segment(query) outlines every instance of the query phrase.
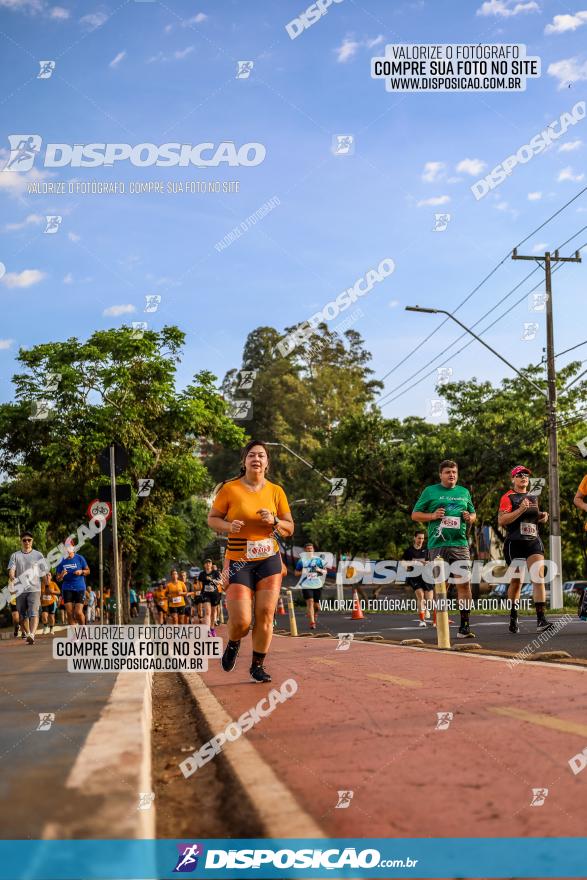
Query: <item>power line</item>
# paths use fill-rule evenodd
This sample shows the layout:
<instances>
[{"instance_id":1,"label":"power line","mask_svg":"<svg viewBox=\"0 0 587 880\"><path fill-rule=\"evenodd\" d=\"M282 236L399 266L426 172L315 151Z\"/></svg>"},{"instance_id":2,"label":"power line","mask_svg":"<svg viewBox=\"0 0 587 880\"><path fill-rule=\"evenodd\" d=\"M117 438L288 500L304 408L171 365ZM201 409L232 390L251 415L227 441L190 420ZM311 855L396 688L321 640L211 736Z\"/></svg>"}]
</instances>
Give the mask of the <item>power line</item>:
<instances>
[{"instance_id":1,"label":"power line","mask_svg":"<svg viewBox=\"0 0 587 880\"><path fill-rule=\"evenodd\" d=\"M378 406L392 402L407 392L402 392L391 399L387 399L428 366L443 356L450 348L469 334L463 332L448 345L441 354L438 354L432 358L419 370L393 388L383 394L377 401ZM540 268L536 267L475 322L471 327L474 328L504 302ZM457 356L472 343L472 339L466 345L454 352L445 360L439 364L410 386L406 391L410 390L434 373L437 368L446 364L448 360ZM530 294L543 285L541 281L519 299L495 321L487 326L480 334L487 332L494 324L511 311ZM587 228L587 224L578 230L568 239L557 248L563 248ZM448 319L447 317L436 329L440 329ZM553 271L560 269L559 264ZM579 249L585 247L585 243Z\"/></svg>"},{"instance_id":2,"label":"power line","mask_svg":"<svg viewBox=\"0 0 587 880\"><path fill-rule=\"evenodd\" d=\"M408 360L441 329L449 319L446 318L403 358L394 365L379 381L384 381L387 377L393 373ZM497 271L510 257L511 251L509 251L482 280L473 289L461 302L454 310L454 313L458 312L474 295ZM519 248L534 235L543 228L577 199L587 190L587 186L581 190L572 198L517 244L516 247Z\"/></svg>"}]
</instances>

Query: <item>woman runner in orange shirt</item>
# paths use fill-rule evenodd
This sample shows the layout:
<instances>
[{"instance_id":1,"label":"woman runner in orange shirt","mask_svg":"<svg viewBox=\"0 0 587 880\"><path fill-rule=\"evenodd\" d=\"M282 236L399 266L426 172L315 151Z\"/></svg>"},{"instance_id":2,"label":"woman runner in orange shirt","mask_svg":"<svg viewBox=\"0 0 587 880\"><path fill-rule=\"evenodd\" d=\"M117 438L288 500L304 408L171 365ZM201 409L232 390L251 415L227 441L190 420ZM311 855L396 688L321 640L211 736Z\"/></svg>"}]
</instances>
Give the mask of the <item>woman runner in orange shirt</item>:
<instances>
[{"instance_id":1,"label":"woman runner in orange shirt","mask_svg":"<svg viewBox=\"0 0 587 880\"><path fill-rule=\"evenodd\" d=\"M267 448L263 442L253 440L248 443L242 453L240 475L222 483L214 499L208 518L208 525L216 531L229 534L222 580L223 585L228 584L226 595L229 616L228 627L229 639L222 658L222 665L225 671L234 670L241 640L250 628L254 608L254 622L252 636L253 653L250 673L253 680L260 683L271 682L271 677L264 669L264 662L273 635L273 618L280 592L282 577L282 561L275 535L292 536L294 525L285 493L281 487L266 478L270 460Z\"/></svg>"}]
</instances>

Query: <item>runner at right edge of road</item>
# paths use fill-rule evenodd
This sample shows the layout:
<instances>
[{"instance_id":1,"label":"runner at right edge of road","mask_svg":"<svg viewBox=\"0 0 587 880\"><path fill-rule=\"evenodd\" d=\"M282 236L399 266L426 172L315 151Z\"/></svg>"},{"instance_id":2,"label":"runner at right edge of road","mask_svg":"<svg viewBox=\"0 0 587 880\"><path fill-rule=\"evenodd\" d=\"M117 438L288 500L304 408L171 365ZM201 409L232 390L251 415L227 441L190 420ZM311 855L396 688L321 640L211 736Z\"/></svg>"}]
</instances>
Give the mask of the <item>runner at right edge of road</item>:
<instances>
[{"instance_id":1,"label":"runner at right edge of road","mask_svg":"<svg viewBox=\"0 0 587 880\"><path fill-rule=\"evenodd\" d=\"M538 525L548 521L548 513L539 511L537 497L528 493L530 470L520 465L511 469L512 488L502 496L499 507L498 520L499 527L506 527L507 534L504 544L504 555L507 565L511 566L515 560L526 564L532 581L534 602L537 618L537 628L539 632L553 628L553 624L548 622L544 612L546 601L544 578L544 548L538 532ZM510 618L509 631L515 634L519 632L518 611L522 581L519 576L513 576L508 589L508 599L510 603Z\"/></svg>"},{"instance_id":2,"label":"runner at right edge of road","mask_svg":"<svg viewBox=\"0 0 587 880\"><path fill-rule=\"evenodd\" d=\"M222 580L227 585L226 596L229 616L228 627L228 640L222 659L222 668L228 672L234 669L242 640L249 630L254 608L254 623L252 633L252 659L250 674L254 682L265 683L271 681L271 676L264 670L264 662L273 636L273 619L280 592L282 579L282 561L275 535L292 536L294 525L284 489L266 479L270 461L267 447L263 442L251 440L243 450L239 475L220 484L208 516L208 525L216 531L229 534Z\"/></svg>"},{"instance_id":3,"label":"runner at right edge of road","mask_svg":"<svg viewBox=\"0 0 587 880\"><path fill-rule=\"evenodd\" d=\"M414 521L427 524L428 532L428 558L431 562L440 555L451 568L456 563L460 572L449 575L457 588L460 616L460 623L457 638L475 638L475 634L470 630L469 620L472 597L470 581L470 556L467 539L467 527L475 522L476 516L470 493L465 487L457 485L458 477L458 465L454 460L445 459L439 465L440 482L425 488L418 499L411 516ZM464 568L468 574L462 573Z\"/></svg>"}]
</instances>

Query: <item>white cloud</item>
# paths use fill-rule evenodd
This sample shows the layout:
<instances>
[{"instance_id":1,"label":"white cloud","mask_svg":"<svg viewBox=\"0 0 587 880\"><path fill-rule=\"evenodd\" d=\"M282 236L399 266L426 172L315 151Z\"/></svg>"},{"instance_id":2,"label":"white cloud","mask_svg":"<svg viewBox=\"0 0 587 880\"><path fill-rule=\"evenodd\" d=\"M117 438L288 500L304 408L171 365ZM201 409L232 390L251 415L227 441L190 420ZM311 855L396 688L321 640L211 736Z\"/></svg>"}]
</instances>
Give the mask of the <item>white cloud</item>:
<instances>
[{"instance_id":1,"label":"white cloud","mask_svg":"<svg viewBox=\"0 0 587 880\"><path fill-rule=\"evenodd\" d=\"M68 236L69 240L73 242L77 242L80 240L81 236L73 232L68 232Z\"/></svg>"},{"instance_id":2,"label":"white cloud","mask_svg":"<svg viewBox=\"0 0 587 880\"><path fill-rule=\"evenodd\" d=\"M399 306L399 300L395 299L393 299L388 303L389 308L395 308Z\"/></svg>"},{"instance_id":3,"label":"white cloud","mask_svg":"<svg viewBox=\"0 0 587 880\"><path fill-rule=\"evenodd\" d=\"M6 273L2 278L0 282L11 288L26 288L40 282L46 277L46 273L35 269L26 269L19 273Z\"/></svg>"},{"instance_id":4,"label":"white cloud","mask_svg":"<svg viewBox=\"0 0 587 880\"><path fill-rule=\"evenodd\" d=\"M545 28L544 34L563 33L567 31L573 31L580 27L587 22L587 11L580 11L574 14L569 14L555 15L552 24L548 24Z\"/></svg>"},{"instance_id":5,"label":"white cloud","mask_svg":"<svg viewBox=\"0 0 587 880\"><path fill-rule=\"evenodd\" d=\"M189 46L184 49L175 51L172 55L168 55L160 51L156 55L149 58L147 62L148 63L167 62L173 60L181 60L188 56L194 50L194 46Z\"/></svg>"},{"instance_id":6,"label":"white cloud","mask_svg":"<svg viewBox=\"0 0 587 880\"><path fill-rule=\"evenodd\" d=\"M440 173L445 167L445 163L436 161L425 162L424 169L422 175L422 181L431 183L439 179Z\"/></svg>"},{"instance_id":7,"label":"white cloud","mask_svg":"<svg viewBox=\"0 0 587 880\"><path fill-rule=\"evenodd\" d=\"M26 192L30 183L36 181L40 181L55 175L45 171L39 171L33 167L29 172L21 172L5 168L0 171L0 192L4 191L9 194L17 197Z\"/></svg>"},{"instance_id":8,"label":"white cloud","mask_svg":"<svg viewBox=\"0 0 587 880\"><path fill-rule=\"evenodd\" d=\"M180 60L186 57L194 50L194 46L189 46L182 50L176 50L173 54L173 58Z\"/></svg>"},{"instance_id":9,"label":"white cloud","mask_svg":"<svg viewBox=\"0 0 587 880\"><path fill-rule=\"evenodd\" d=\"M575 182L579 182L583 180L585 175L583 173L579 174L575 174L572 169L571 166L567 166L558 173L557 182L563 182L568 181Z\"/></svg>"},{"instance_id":10,"label":"white cloud","mask_svg":"<svg viewBox=\"0 0 587 880\"><path fill-rule=\"evenodd\" d=\"M337 56L337 61L344 64L355 56L359 48L364 47L371 49L383 43L384 41L384 35L380 34L373 38L366 38L361 40L357 40L351 35L346 36L340 46L334 50Z\"/></svg>"},{"instance_id":11,"label":"white cloud","mask_svg":"<svg viewBox=\"0 0 587 880\"><path fill-rule=\"evenodd\" d=\"M168 33L172 32L173 28L173 25L171 24L167 24L164 29L165 34L166 33Z\"/></svg>"},{"instance_id":12,"label":"white cloud","mask_svg":"<svg viewBox=\"0 0 587 880\"><path fill-rule=\"evenodd\" d=\"M131 304L125 304L123 305L116 305L106 308L103 312L103 316L118 316L126 314L134 313L136 311L136 307Z\"/></svg>"},{"instance_id":13,"label":"white cloud","mask_svg":"<svg viewBox=\"0 0 587 880\"><path fill-rule=\"evenodd\" d=\"M126 50L123 50L116 55L109 63L109 68L113 68L117 67L120 62L126 57Z\"/></svg>"},{"instance_id":14,"label":"white cloud","mask_svg":"<svg viewBox=\"0 0 587 880\"><path fill-rule=\"evenodd\" d=\"M35 214L29 214L22 222L18 223L10 223L6 224L5 229L7 231L14 231L19 230L24 228L28 225L37 225L44 222L45 218L41 215Z\"/></svg>"},{"instance_id":15,"label":"white cloud","mask_svg":"<svg viewBox=\"0 0 587 880\"><path fill-rule=\"evenodd\" d=\"M360 43L347 37L343 41L341 45L334 51L337 53L337 61L340 63L344 63L350 60L356 53L360 45Z\"/></svg>"},{"instance_id":16,"label":"white cloud","mask_svg":"<svg viewBox=\"0 0 587 880\"><path fill-rule=\"evenodd\" d=\"M582 146L582 142L579 138L578 140L568 142L563 144L558 148L558 152L570 152L576 150Z\"/></svg>"},{"instance_id":17,"label":"white cloud","mask_svg":"<svg viewBox=\"0 0 587 880\"><path fill-rule=\"evenodd\" d=\"M66 284L72 284L74 280L72 273L67 273L63 279L63 283Z\"/></svg>"},{"instance_id":18,"label":"white cloud","mask_svg":"<svg viewBox=\"0 0 587 880\"><path fill-rule=\"evenodd\" d=\"M510 17L521 13L539 11L539 5L533 0L529 0L529 2L514 2L514 0L485 0L482 5L477 11L477 15L487 16L494 15L504 17Z\"/></svg>"},{"instance_id":19,"label":"white cloud","mask_svg":"<svg viewBox=\"0 0 587 880\"><path fill-rule=\"evenodd\" d=\"M417 203L417 207L428 206L437 206L441 205L446 204L450 201L450 196L446 195L435 197L431 197L427 199L421 200Z\"/></svg>"},{"instance_id":20,"label":"white cloud","mask_svg":"<svg viewBox=\"0 0 587 880\"><path fill-rule=\"evenodd\" d=\"M580 81L587 79L587 61L582 63L575 57L555 62L550 64L547 69L547 73L559 80L558 89L562 89L569 83Z\"/></svg>"},{"instance_id":21,"label":"white cloud","mask_svg":"<svg viewBox=\"0 0 587 880\"><path fill-rule=\"evenodd\" d=\"M91 30L97 29L102 26L107 21L109 16L102 12L97 12L95 13L91 13L84 16L79 20L81 25Z\"/></svg>"},{"instance_id":22,"label":"white cloud","mask_svg":"<svg viewBox=\"0 0 587 880\"><path fill-rule=\"evenodd\" d=\"M466 158L458 163L455 171L468 174L472 176L478 176L486 166L486 163L479 159L472 159Z\"/></svg>"},{"instance_id":23,"label":"white cloud","mask_svg":"<svg viewBox=\"0 0 587 880\"><path fill-rule=\"evenodd\" d=\"M538 191L536 191L528 193L527 198L530 201L537 201L541 199L542 199L542 192Z\"/></svg>"},{"instance_id":24,"label":"white cloud","mask_svg":"<svg viewBox=\"0 0 587 880\"><path fill-rule=\"evenodd\" d=\"M50 13L50 18L57 20L67 20L70 16L70 11L60 6L56 6L51 8Z\"/></svg>"},{"instance_id":25,"label":"white cloud","mask_svg":"<svg viewBox=\"0 0 587 880\"><path fill-rule=\"evenodd\" d=\"M547 247L548 247L548 243L540 242L535 244L532 248L532 252L535 253L545 252Z\"/></svg>"},{"instance_id":26,"label":"white cloud","mask_svg":"<svg viewBox=\"0 0 587 880\"><path fill-rule=\"evenodd\" d=\"M0 339L0 350L8 350L12 345L14 341L13 339Z\"/></svg>"},{"instance_id":27,"label":"white cloud","mask_svg":"<svg viewBox=\"0 0 587 880\"><path fill-rule=\"evenodd\" d=\"M182 27L188 27L193 25L202 23L208 19L208 16L201 11L194 16L186 20L182 21Z\"/></svg>"},{"instance_id":28,"label":"white cloud","mask_svg":"<svg viewBox=\"0 0 587 880\"><path fill-rule=\"evenodd\" d=\"M43 11L43 4L42 0L0 0L0 8L6 8L12 11L21 11L33 14L39 13Z\"/></svg>"}]
</instances>

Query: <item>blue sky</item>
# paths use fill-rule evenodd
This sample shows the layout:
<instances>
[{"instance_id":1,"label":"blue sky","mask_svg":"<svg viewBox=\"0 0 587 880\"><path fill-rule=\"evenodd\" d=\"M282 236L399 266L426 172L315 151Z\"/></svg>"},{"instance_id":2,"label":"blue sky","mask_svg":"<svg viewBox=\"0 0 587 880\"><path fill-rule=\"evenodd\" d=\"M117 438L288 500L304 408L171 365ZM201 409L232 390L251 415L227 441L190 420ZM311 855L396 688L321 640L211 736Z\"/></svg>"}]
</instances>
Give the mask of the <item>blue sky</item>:
<instances>
[{"instance_id":1,"label":"blue sky","mask_svg":"<svg viewBox=\"0 0 587 880\"><path fill-rule=\"evenodd\" d=\"M263 323L281 328L309 317L387 256L395 260L396 271L359 302L363 314L354 326L364 337L376 376L386 375L386 416L427 415L427 401L435 397L435 374L395 400L409 386L408 378L434 356L447 360L455 380L474 376L495 381L509 371L476 343L452 359L449 345L460 331L446 326L425 345L421 340L441 322L438 316L404 313L406 303L453 309L512 247L584 186L587 119L572 127L548 151L515 168L510 178L478 202L469 187L587 94L587 11L548 0L397 2L343 0L293 41L284 26L304 10L306 1L244 4L237 0L101 3L40 0L0 0L2 71L0 166L8 159L9 133L36 133L47 143L261 142L267 149L264 163L251 168L134 168L127 162L106 168L0 173L0 260L6 267L0 286L0 399L10 400L17 348L145 319L152 328L176 322L188 333L179 379L182 384L201 368L220 376L239 364L246 333ZM528 54L542 57L542 77L528 80L525 93L390 93L370 75L370 58L394 43L526 43ZM124 195L29 195L23 187L32 178L53 181L141 181L239 180L240 193ZM526 299L486 334L487 341L517 365L540 361L544 341L544 315L530 313ZM586 267L570 264L554 276L557 351L587 339L577 316L584 313ZM458 314L465 323L473 324L534 267L507 261ZM524 245L525 253L556 247L587 224L587 193ZM280 204L227 248L218 252L213 245L275 195ZM354 156L334 156L330 145L335 134L353 134ZM540 279L540 273L476 328L481 329ZM157 314L144 315L145 295L159 293L163 298ZM38 60L56 59L52 78L37 80ZM449 212L452 218L445 232L432 232L435 212ZM44 234L46 214L64 217L57 235ZM249 79L235 78L238 60L255 61ZM523 323L538 322L536 339L522 342ZM587 241L587 229L566 250Z\"/></svg>"}]
</instances>

